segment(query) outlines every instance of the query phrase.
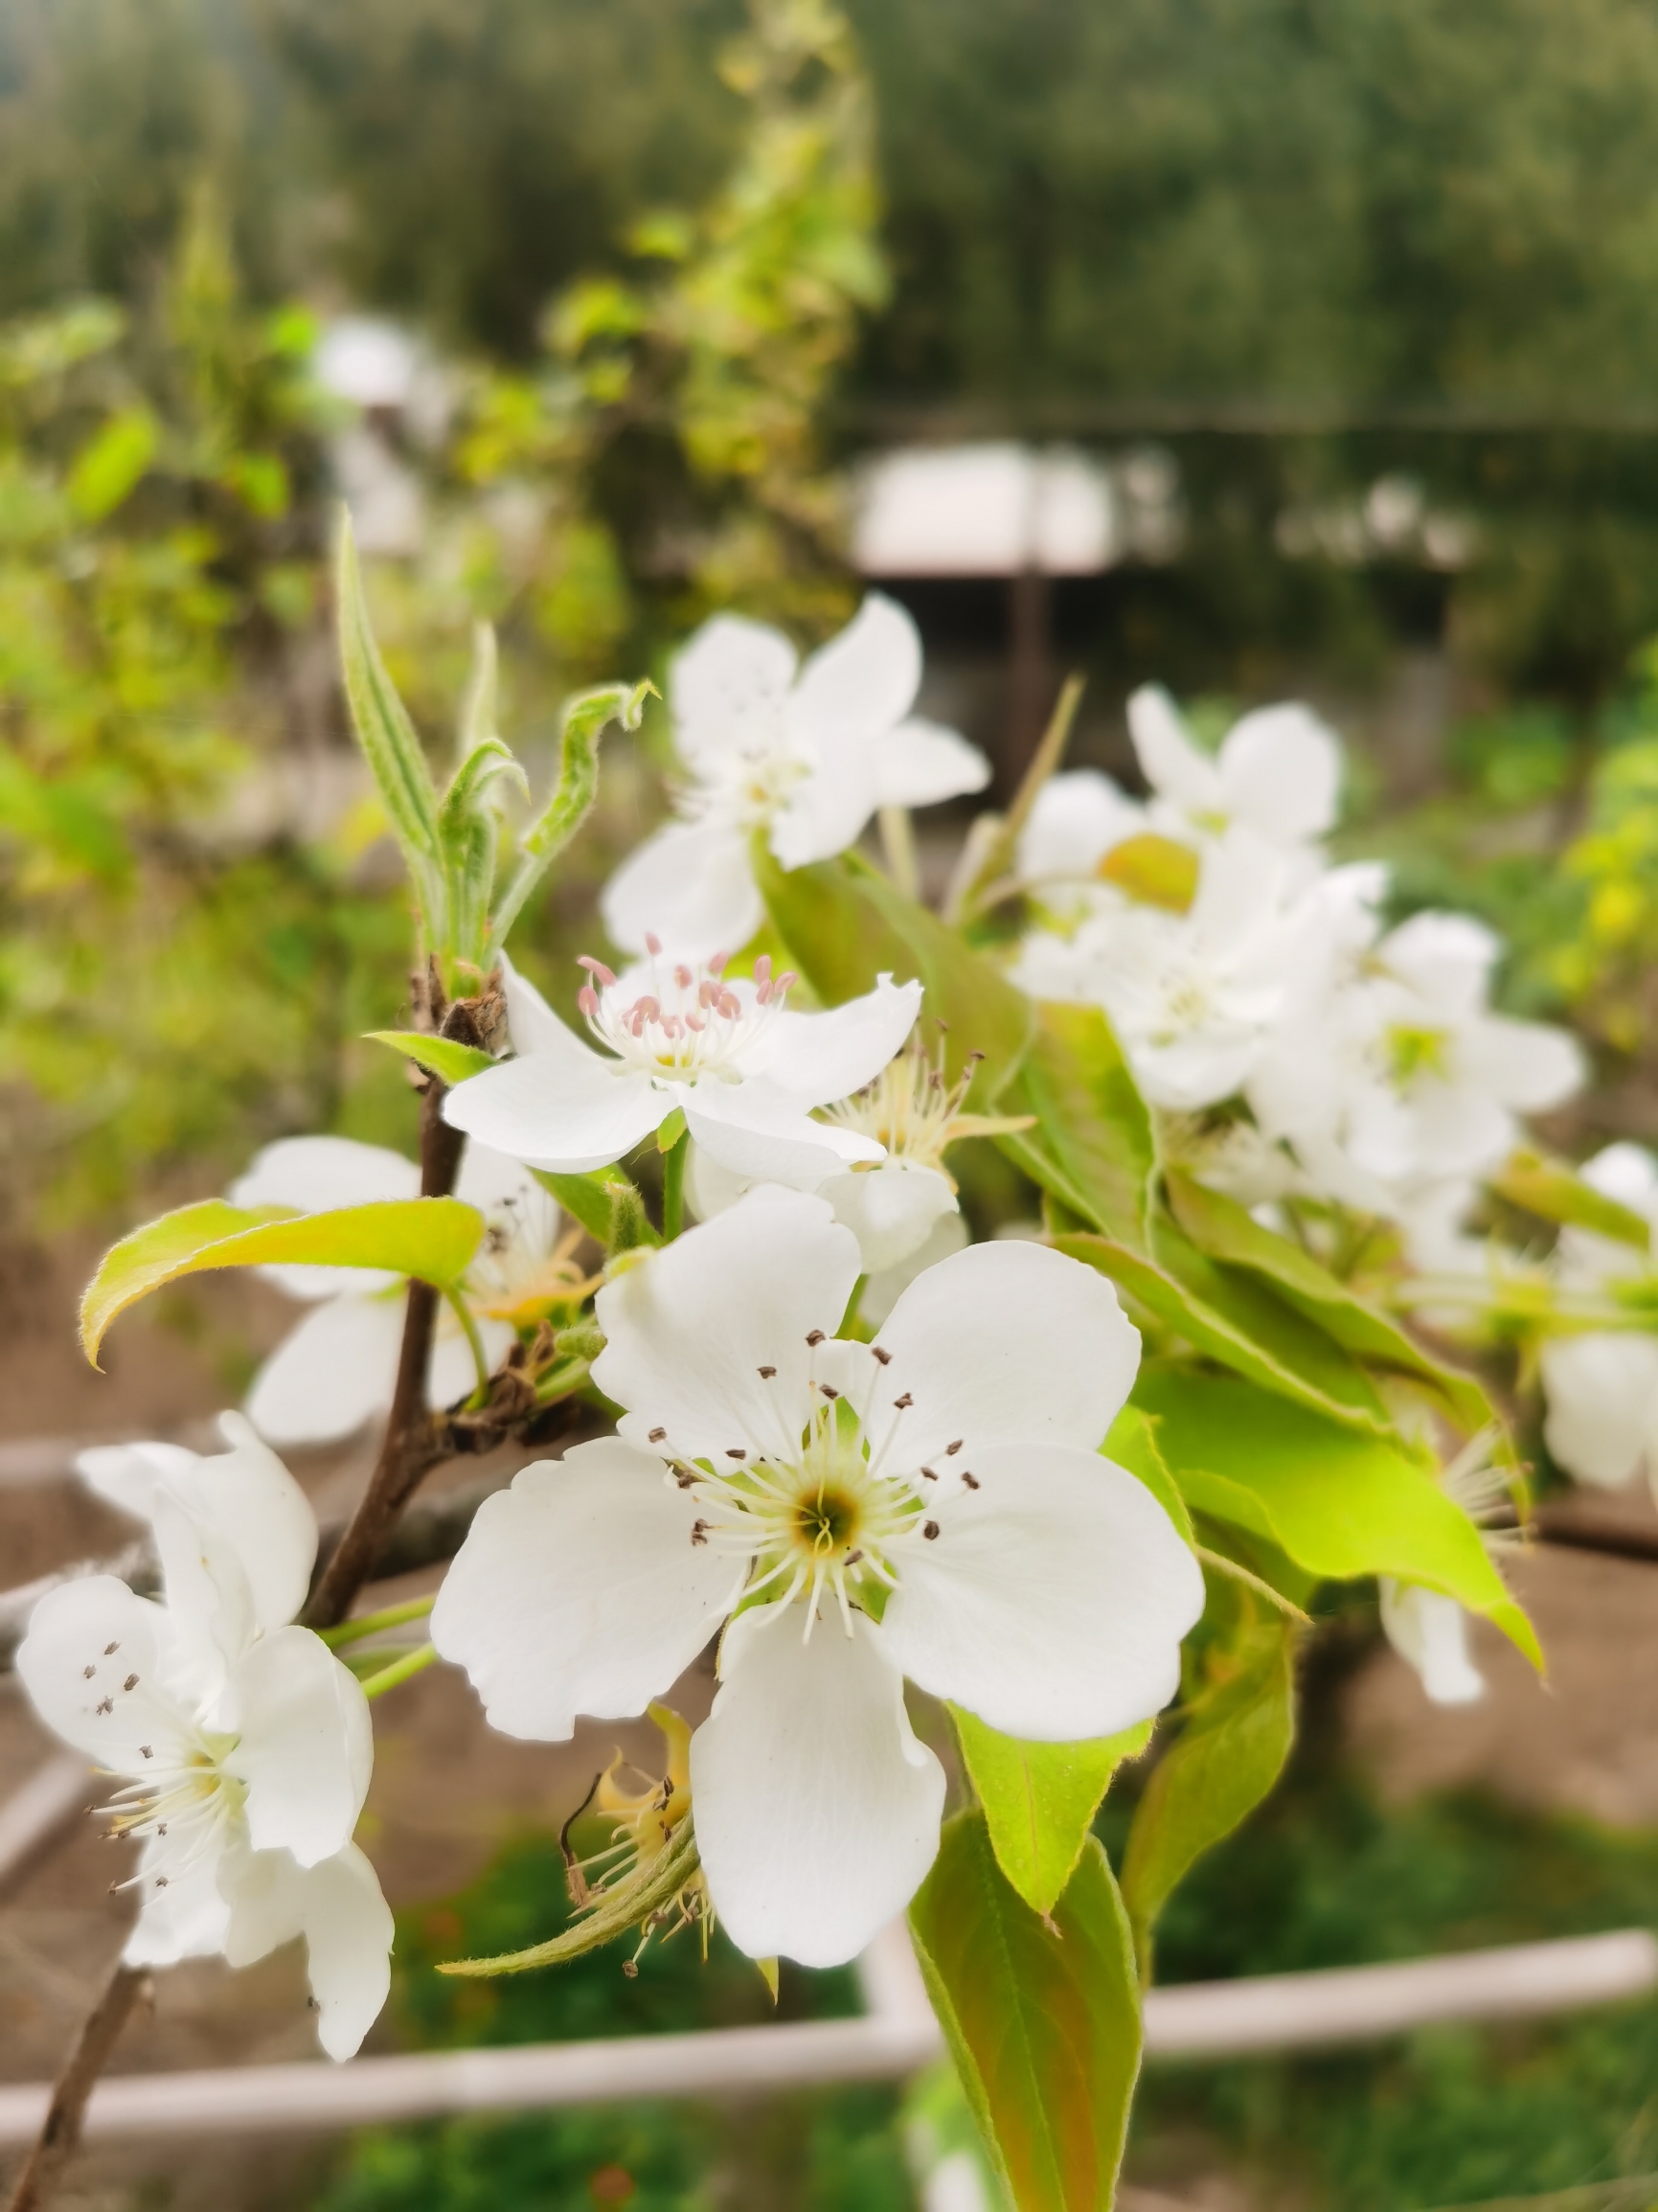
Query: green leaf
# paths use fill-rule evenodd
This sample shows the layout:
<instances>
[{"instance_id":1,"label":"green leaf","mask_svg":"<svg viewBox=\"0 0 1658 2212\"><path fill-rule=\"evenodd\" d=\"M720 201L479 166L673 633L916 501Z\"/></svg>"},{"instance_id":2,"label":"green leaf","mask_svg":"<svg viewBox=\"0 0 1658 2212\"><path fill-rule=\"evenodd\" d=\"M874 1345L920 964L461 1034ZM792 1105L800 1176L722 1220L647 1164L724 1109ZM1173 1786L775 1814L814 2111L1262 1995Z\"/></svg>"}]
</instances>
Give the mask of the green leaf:
<instances>
[{"instance_id":1,"label":"green leaf","mask_svg":"<svg viewBox=\"0 0 1658 2212\"><path fill-rule=\"evenodd\" d=\"M105 1256L82 1299L79 1330L86 1356L95 1366L102 1339L117 1315L152 1290L186 1274L227 1266L295 1264L366 1268L418 1278L445 1288L463 1276L484 1235L484 1220L478 1210L450 1197L371 1203L305 1216L278 1208L242 1209L215 1198L185 1207L149 1222L117 1243Z\"/></svg>"},{"instance_id":2,"label":"green leaf","mask_svg":"<svg viewBox=\"0 0 1658 2212\"><path fill-rule=\"evenodd\" d=\"M982 1805L998 1865L1024 1902L1038 1913L1050 1913L1073 1874L1094 1817L1119 1764L1146 1749L1155 1723L1150 1719L1109 1738L1073 1743L1039 1743L1017 1740L997 1732L973 1714L952 1705L950 1710L966 1768Z\"/></svg>"},{"instance_id":3,"label":"green leaf","mask_svg":"<svg viewBox=\"0 0 1658 2212\"><path fill-rule=\"evenodd\" d=\"M339 640L345 692L355 733L421 899L429 941L442 944L443 936L437 797L420 741L382 660L372 632L349 514L342 510L337 544L336 587Z\"/></svg>"},{"instance_id":4,"label":"green leaf","mask_svg":"<svg viewBox=\"0 0 1658 2212\"><path fill-rule=\"evenodd\" d=\"M365 1033L369 1040L379 1041L440 1078L445 1084L454 1086L500 1064L488 1053L456 1040L419 1032L383 1031Z\"/></svg>"},{"instance_id":5,"label":"green leaf","mask_svg":"<svg viewBox=\"0 0 1658 2212\"><path fill-rule=\"evenodd\" d=\"M1189 1510L1156 1444L1156 1421L1136 1404L1129 1403L1122 1409L1101 1448L1105 1456L1127 1470L1150 1489L1189 1545L1196 1540Z\"/></svg>"},{"instance_id":6,"label":"green leaf","mask_svg":"<svg viewBox=\"0 0 1658 2212\"><path fill-rule=\"evenodd\" d=\"M640 1193L622 1168L613 1166L578 1175L532 1170L537 1181L557 1198L562 1208L610 1252L660 1241L647 1215Z\"/></svg>"},{"instance_id":7,"label":"green leaf","mask_svg":"<svg viewBox=\"0 0 1658 2212\"><path fill-rule=\"evenodd\" d=\"M1268 1281L1284 1299L1349 1352L1359 1357L1413 1377L1431 1385L1468 1434L1497 1420L1484 1387L1473 1378L1434 1358L1392 1319L1358 1297L1298 1244L1261 1226L1238 1202L1171 1170L1166 1178L1170 1201L1179 1225L1192 1242L1212 1258L1244 1269Z\"/></svg>"},{"instance_id":8,"label":"green leaf","mask_svg":"<svg viewBox=\"0 0 1658 2212\"><path fill-rule=\"evenodd\" d=\"M1362 1370L1340 1347L1260 1283L1238 1271L1229 1274L1202 1255L1170 1223L1156 1223L1156 1258L1148 1257L1113 1239L1060 1228L1051 1238L1056 1248L1103 1271L1159 1322L1195 1348L1268 1391L1372 1435L1390 1436L1393 1426Z\"/></svg>"},{"instance_id":9,"label":"green leaf","mask_svg":"<svg viewBox=\"0 0 1658 2212\"><path fill-rule=\"evenodd\" d=\"M970 2105L1017 2212L1109 2212L1139 2066L1141 2040L1139 1992L1129 1923L1102 1849L1091 1836L1050 1920L1023 1902L998 1867L984 1814L968 1812L945 1824L938 1859L909 1910L919 1962Z\"/></svg>"},{"instance_id":10,"label":"green leaf","mask_svg":"<svg viewBox=\"0 0 1658 2212\"><path fill-rule=\"evenodd\" d=\"M1528 1151L1519 1151L1488 1180L1491 1188L1509 1202L1542 1219L1564 1225L1577 1226L1634 1247L1646 1255L1651 1248L1650 1225L1644 1217L1590 1186L1566 1164Z\"/></svg>"},{"instance_id":11,"label":"green leaf","mask_svg":"<svg viewBox=\"0 0 1658 2212\"><path fill-rule=\"evenodd\" d=\"M1156 1154L1150 1118L1105 1016L1096 1009L1046 1003L1037 1008L1032 1043L1016 1081L1002 1103L1006 1110L1024 1110L1036 1116L1036 1129L1001 1136L999 1146L1039 1185L1087 1223L1137 1252L1147 1250L1148 1212Z\"/></svg>"},{"instance_id":12,"label":"green leaf","mask_svg":"<svg viewBox=\"0 0 1658 2212\"><path fill-rule=\"evenodd\" d=\"M558 767L552 794L543 811L520 836L518 865L492 918L492 943L501 946L534 888L582 822L598 792L598 743L604 728L614 719L625 732L639 728L647 697L657 695L648 679L631 686L617 684L576 695L565 703L562 716Z\"/></svg>"},{"instance_id":13,"label":"green leaf","mask_svg":"<svg viewBox=\"0 0 1658 2212\"><path fill-rule=\"evenodd\" d=\"M1385 1574L1436 1588L1492 1619L1539 1665L1541 1661L1531 1627L1510 1597L1474 1526L1420 1464L1396 1444L1361 1434L1240 1381L1172 1367L1143 1368L1134 1401L1157 1419L1157 1444L1185 1498L1195 1511L1255 1530L1318 1577L1344 1580Z\"/></svg>"},{"instance_id":14,"label":"green leaf","mask_svg":"<svg viewBox=\"0 0 1658 2212\"><path fill-rule=\"evenodd\" d=\"M148 470L159 445L159 424L148 408L141 405L122 411L106 420L76 457L67 481L68 497L77 513L89 523L101 520L122 505Z\"/></svg>"},{"instance_id":15,"label":"green leaf","mask_svg":"<svg viewBox=\"0 0 1658 2212\"><path fill-rule=\"evenodd\" d=\"M996 1101L1024 1058L1034 1021L1033 1004L987 960L930 912L907 900L856 854L784 872L759 836L753 849L757 881L790 959L827 1007L841 1004L873 989L879 973L890 972L897 983L919 977L925 989L923 1018L946 1022L945 1060L952 1078L960 1073L972 1050L985 1055L975 1082L976 1100L987 1106Z\"/></svg>"},{"instance_id":16,"label":"green leaf","mask_svg":"<svg viewBox=\"0 0 1658 2212\"><path fill-rule=\"evenodd\" d=\"M1123 1892L1145 1957L1148 1932L1167 1900L1198 1858L1232 1832L1267 1795L1282 1770L1293 1740L1293 1626L1256 1609L1246 1594L1230 1608L1229 1632L1205 1651L1209 1679L1186 1705L1182 1728L1155 1766L1136 1808L1124 1859Z\"/></svg>"}]
</instances>

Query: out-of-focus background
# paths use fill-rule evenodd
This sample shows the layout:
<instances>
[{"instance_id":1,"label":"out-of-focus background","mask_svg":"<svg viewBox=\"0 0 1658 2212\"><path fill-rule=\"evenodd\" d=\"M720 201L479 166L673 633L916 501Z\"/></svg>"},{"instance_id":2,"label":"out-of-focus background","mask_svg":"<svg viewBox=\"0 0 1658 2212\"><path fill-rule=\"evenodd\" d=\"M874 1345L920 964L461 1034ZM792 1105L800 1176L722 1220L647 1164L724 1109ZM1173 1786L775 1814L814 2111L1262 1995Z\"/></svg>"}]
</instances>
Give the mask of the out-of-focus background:
<instances>
[{"instance_id":1,"label":"out-of-focus background","mask_svg":"<svg viewBox=\"0 0 1658 2212\"><path fill-rule=\"evenodd\" d=\"M1507 1003L1576 1025L1595 1056L1595 1092L1552 1132L1570 1149L1658 1129L1658 14L1630 0L0 0L0 1541L9 1585L117 1538L64 1479L68 1444L136 1432L185 1436L239 1392L290 1310L254 1284L176 1292L119 1331L98 1379L74 1349L74 1297L102 1243L149 1210L220 1189L261 1142L307 1129L410 1144L412 1094L360 1033L394 1022L406 990L407 901L336 689L326 569L332 513L351 503L387 658L436 754L448 747L477 621L499 628L505 730L542 761L570 690L665 670L673 644L716 604L827 635L874 583L912 607L928 647L926 710L985 746L1008 793L1068 669L1089 679L1073 756L1131 777L1123 700L1157 677L1215 734L1238 706L1303 696L1350 741L1345 845L1393 862L1397 904L1470 907L1508 936ZM1555 1666L1545 1693L1495 1651L1484 1706L1431 1715L1403 1667L1363 1638L1320 1652L1290 1784L1177 1902L1160 1953L1165 1979L1350 1962L1658 1917L1658 1646L1652 1568L1556 1554L1520 1569ZM1161 2074L1142 2099L1126 2201L1220 2211L1649 2201L1557 2193L1658 2169L1658 2014L1627 2010L1550 2028L1430 2033L1357 2057ZM77 2183L86 2207L302 2206L348 2212L913 2205L927 2091L867 2089L731 2110L631 2109L300 2146L104 2153ZM452 1990L423 1962L546 1931L554 1834L596 1763L484 1739L465 1688L436 1672L388 1711L369 1841L403 1919L398 1994L379 2047L580 2035L757 2017L763 2003L732 1955ZM62 1849L0 1898L0 2068L17 2080L50 2069L119 1925L91 1839ZM566 999L602 874L660 814L667 720L656 709L636 744L607 740L602 808L523 939L525 964ZM125 2064L300 2051L289 1961L173 1975ZM361 1471L350 1449L299 1468L325 1506ZM800 1975L784 2010L846 2009L851 1984ZM5 1693L0 1746L22 1772L35 1739ZM943 817L921 855L937 875L962 824Z\"/></svg>"}]
</instances>

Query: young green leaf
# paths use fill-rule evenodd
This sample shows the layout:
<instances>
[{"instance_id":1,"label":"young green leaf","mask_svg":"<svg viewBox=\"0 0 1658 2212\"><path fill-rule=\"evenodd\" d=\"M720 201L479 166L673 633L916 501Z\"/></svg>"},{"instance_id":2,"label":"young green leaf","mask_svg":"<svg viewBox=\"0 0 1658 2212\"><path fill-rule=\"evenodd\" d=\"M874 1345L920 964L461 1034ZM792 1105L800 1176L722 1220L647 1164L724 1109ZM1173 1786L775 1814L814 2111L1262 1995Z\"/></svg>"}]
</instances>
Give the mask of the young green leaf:
<instances>
[{"instance_id":1,"label":"young green leaf","mask_svg":"<svg viewBox=\"0 0 1658 2212\"><path fill-rule=\"evenodd\" d=\"M444 939L437 797L420 741L382 660L372 632L349 513L342 510L337 542L336 587L339 640L344 685L353 726L421 901L428 943L441 946Z\"/></svg>"},{"instance_id":2,"label":"young green leaf","mask_svg":"<svg viewBox=\"0 0 1658 2212\"><path fill-rule=\"evenodd\" d=\"M1131 1402L1122 1408L1102 1448L1104 1456L1124 1467L1150 1489L1189 1545L1196 1540L1191 1516L1156 1442L1157 1422L1141 1407Z\"/></svg>"},{"instance_id":3,"label":"young green leaf","mask_svg":"<svg viewBox=\"0 0 1658 2212\"><path fill-rule=\"evenodd\" d=\"M453 1086L498 1064L488 1053L456 1040L418 1032L385 1031L365 1033L370 1041L379 1041Z\"/></svg>"},{"instance_id":4,"label":"young green leaf","mask_svg":"<svg viewBox=\"0 0 1658 2212\"><path fill-rule=\"evenodd\" d=\"M598 785L598 747L602 731L614 719L625 732L639 728L647 697L655 696L653 685L646 679L632 686L610 685L572 696L563 709L558 766L553 792L543 811L520 837L518 865L493 913L490 942L502 946L521 909L553 860L573 836L595 800Z\"/></svg>"},{"instance_id":5,"label":"young green leaf","mask_svg":"<svg viewBox=\"0 0 1658 2212\"><path fill-rule=\"evenodd\" d=\"M1149 1720L1113 1737L1078 1743L1037 1743L1013 1739L991 1729L977 1716L952 1705L950 1710L965 1763L984 1811L998 1865L1024 1902L1038 1913L1050 1913L1075 1870L1094 1816L1119 1764L1146 1749L1155 1723Z\"/></svg>"},{"instance_id":6,"label":"young green leaf","mask_svg":"<svg viewBox=\"0 0 1658 2212\"><path fill-rule=\"evenodd\" d=\"M1258 1608L1249 1593L1241 1593L1229 1609L1228 1630L1207 1646L1208 1682L1188 1701L1181 1729L1156 1765L1134 1813L1124 1861L1123 1890L1144 1961L1148 1956L1148 1933L1166 1901L1198 1858L1226 1836L1267 1795L1282 1770L1293 1739L1293 1625Z\"/></svg>"},{"instance_id":7,"label":"young green leaf","mask_svg":"<svg viewBox=\"0 0 1658 2212\"><path fill-rule=\"evenodd\" d=\"M636 1186L620 1167L613 1166L578 1175L536 1170L531 1171L572 1218L579 1222L609 1252L621 1251L639 1243L659 1243Z\"/></svg>"},{"instance_id":8,"label":"young green leaf","mask_svg":"<svg viewBox=\"0 0 1658 2212\"><path fill-rule=\"evenodd\" d=\"M1140 2003L1130 1927L1104 1853L1091 1836L1051 1917L1039 1915L1017 1894L997 1864L984 1813L967 1812L946 1823L936 1861L911 1906L910 1923L923 1977L994 2164L1018 2212L1110 2212L1140 2059Z\"/></svg>"},{"instance_id":9,"label":"young green leaf","mask_svg":"<svg viewBox=\"0 0 1658 2212\"><path fill-rule=\"evenodd\" d=\"M167 1283L191 1273L228 1266L291 1264L367 1268L413 1277L445 1288L460 1280L483 1239L484 1219L476 1209L450 1197L370 1203L304 1216L276 1208L242 1209L214 1198L176 1210L136 1230L107 1252L81 1301L80 1329L85 1355L95 1367L101 1342L113 1320L129 1306Z\"/></svg>"},{"instance_id":10,"label":"young green leaf","mask_svg":"<svg viewBox=\"0 0 1658 2212\"><path fill-rule=\"evenodd\" d=\"M1492 1620L1540 1667L1540 1656L1530 1623L1510 1599L1474 1526L1427 1471L1397 1445L1359 1433L1238 1380L1169 1366L1143 1369L1134 1401L1156 1419L1158 1447L1192 1509L1258 1532L1316 1576L1340 1580L1386 1574L1440 1590Z\"/></svg>"},{"instance_id":11,"label":"young green leaf","mask_svg":"<svg viewBox=\"0 0 1658 2212\"><path fill-rule=\"evenodd\" d=\"M1525 1150L1516 1152L1501 1170L1488 1178L1492 1189L1509 1202L1542 1219L1564 1225L1578 1226L1647 1253L1651 1249L1650 1226L1644 1217L1589 1185L1566 1164Z\"/></svg>"},{"instance_id":12,"label":"young green leaf","mask_svg":"<svg viewBox=\"0 0 1658 2212\"><path fill-rule=\"evenodd\" d=\"M1171 1209L1185 1235L1212 1259L1244 1269L1269 1282L1281 1296L1343 1347L1360 1358L1425 1381L1437 1392L1457 1421L1469 1435L1497 1419L1484 1389L1475 1379L1434 1358L1390 1317L1360 1299L1298 1244L1261 1226L1238 1202L1171 1170L1166 1180Z\"/></svg>"},{"instance_id":13,"label":"young green leaf","mask_svg":"<svg viewBox=\"0 0 1658 2212\"><path fill-rule=\"evenodd\" d=\"M896 982L919 978L925 988L923 1021L946 1023L946 1065L953 1078L965 1067L969 1051L984 1055L972 1094L975 1106L985 1107L997 1101L1024 1057L1034 1021L1033 1005L986 959L930 912L907 900L856 854L785 872L758 836L753 848L757 881L790 959L826 1006L835 1006L874 989L878 973L891 972Z\"/></svg>"},{"instance_id":14,"label":"young green leaf","mask_svg":"<svg viewBox=\"0 0 1658 2212\"><path fill-rule=\"evenodd\" d=\"M1036 1117L1036 1129L999 1137L1000 1148L1040 1186L1091 1226L1138 1252L1145 1252L1156 1153L1150 1119L1105 1016L1097 1009L1044 1003L1037 1008L1034 1033L1017 1080L1003 1103L1011 1109L1019 1106Z\"/></svg>"}]
</instances>

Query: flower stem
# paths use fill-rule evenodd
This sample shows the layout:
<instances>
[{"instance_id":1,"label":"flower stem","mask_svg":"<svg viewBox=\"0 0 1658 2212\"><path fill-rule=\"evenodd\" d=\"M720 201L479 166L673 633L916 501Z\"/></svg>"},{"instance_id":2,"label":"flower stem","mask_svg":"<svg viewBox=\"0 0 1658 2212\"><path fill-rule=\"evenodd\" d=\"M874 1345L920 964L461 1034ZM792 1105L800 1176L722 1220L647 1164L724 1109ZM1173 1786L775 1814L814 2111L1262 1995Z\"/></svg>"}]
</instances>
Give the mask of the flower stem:
<instances>
[{"instance_id":1,"label":"flower stem","mask_svg":"<svg viewBox=\"0 0 1658 2212\"><path fill-rule=\"evenodd\" d=\"M468 1402L478 1406L487 1401L490 1385L490 1370L488 1357L477 1323L466 1300L464 1292L458 1288L451 1288L445 1294L462 1326L473 1357L477 1380L477 1389Z\"/></svg>"},{"instance_id":2,"label":"flower stem","mask_svg":"<svg viewBox=\"0 0 1658 2212\"><path fill-rule=\"evenodd\" d=\"M684 1183L689 1144L689 1130L682 1132L663 1158L663 1242L672 1242L682 1232L684 1212Z\"/></svg>"},{"instance_id":3,"label":"flower stem","mask_svg":"<svg viewBox=\"0 0 1658 2212\"><path fill-rule=\"evenodd\" d=\"M420 1672L435 1661L438 1655L434 1645L429 1642L417 1648L361 1681L361 1687L365 1698L372 1699L381 1695Z\"/></svg>"},{"instance_id":4,"label":"flower stem","mask_svg":"<svg viewBox=\"0 0 1658 2212\"><path fill-rule=\"evenodd\" d=\"M362 1616L352 1618L335 1627L319 1631L322 1641L335 1649L354 1642L384 1630L426 1617L432 1611L436 1595L427 1595Z\"/></svg>"},{"instance_id":5,"label":"flower stem","mask_svg":"<svg viewBox=\"0 0 1658 2212\"><path fill-rule=\"evenodd\" d=\"M913 823L909 809L896 804L880 807L878 813L878 830L887 871L895 888L906 899L919 901L920 889L919 867Z\"/></svg>"}]
</instances>

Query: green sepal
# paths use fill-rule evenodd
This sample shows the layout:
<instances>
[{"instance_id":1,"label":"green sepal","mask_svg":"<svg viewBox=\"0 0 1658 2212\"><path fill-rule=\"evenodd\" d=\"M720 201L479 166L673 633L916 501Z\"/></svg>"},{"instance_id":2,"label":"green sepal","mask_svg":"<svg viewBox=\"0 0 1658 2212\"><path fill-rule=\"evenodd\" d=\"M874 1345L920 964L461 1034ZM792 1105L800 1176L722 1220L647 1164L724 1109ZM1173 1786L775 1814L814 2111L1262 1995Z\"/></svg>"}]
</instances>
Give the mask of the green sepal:
<instances>
[{"instance_id":1,"label":"green sepal","mask_svg":"<svg viewBox=\"0 0 1658 2212\"><path fill-rule=\"evenodd\" d=\"M108 1251L81 1299L79 1334L88 1358L94 1366L103 1335L118 1314L148 1293L187 1274L228 1266L284 1264L364 1268L424 1280L443 1289L460 1280L483 1239L485 1222L478 1210L453 1197L420 1197L305 1214L275 1207L244 1209L215 1198L175 1210L132 1232Z\"/></svg>"},{"instance_id":2,"label":"green sepal","mask_svg":"<svg viewBox=\"0 0 1658 2212\"><path fill-rule=\"evenodd\" d=\"M962 1813L944 1826L938 1858L910 1908L910 1924L924 1981L991 2159L1018 2212L1109 2212L1141 2057L1139 1985L1127 1915L1099 1839L1087 1837L1076 1870L1050 1916L1038 1914L1019 1896L998 1867L983 1813Z\"/></svg>"},{"instance_id":3,"label":"green sepal","mask_svg":"<svg viewBox=\"0 0 1658 2212\"><path fill-rule=\"evenodd\" d=\"M378 1041L440 1078L446 1085L455 1086L500 1064L488 1053L459 1041L419 1032L397 1031L365 1032L368 1040Z\"/></svg>"},{"instance_id":4,"label":"green sepal","mask_svg":"<svg viewBox=\"0 0 1658 2212\"><path fill-rule=\"evenodd\" d=\"M1094 1816L1121 1762L1140 1755L1149 1742L1155 1723L1151 1719L1108 1738L1068 1743L1036 1743L1003 1735L965 1709L949 1706L965 1765L985 1813L989 1836L1000 1869L1026 1904L1038 1913L1050 1913L1075 1870Z\"/></svg>"},{"instance_id":5,"label":"green sepal","mask_svg":"<svg viewBox=\"0 0 1658 2212\"><path fill-rule=\"evenodd\" d=\"M532 1169L536 1180L559 1200L560 1205L610 1253L630 1249L639 1244L654 1244L660 1241L636 1186L619 1167L610 1166L581 1174L569 1174Z\"/></svg>"}]
</instances>

